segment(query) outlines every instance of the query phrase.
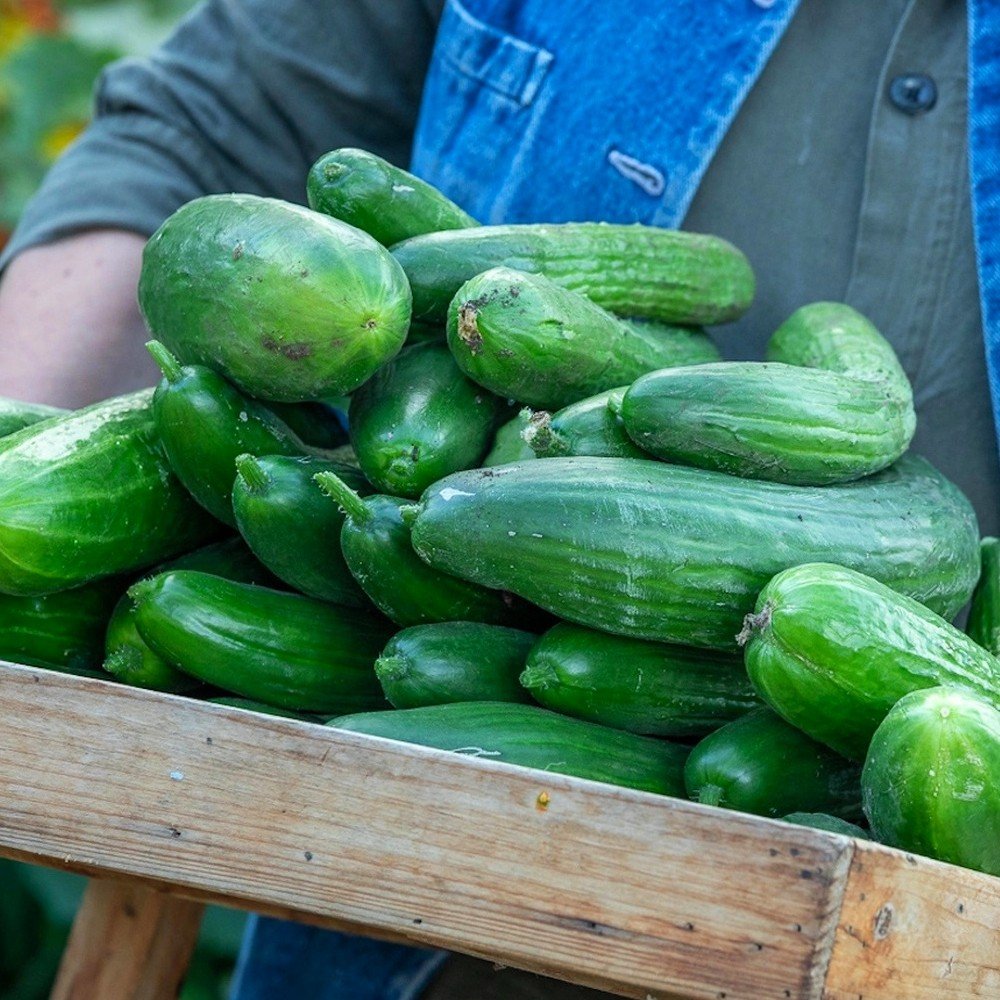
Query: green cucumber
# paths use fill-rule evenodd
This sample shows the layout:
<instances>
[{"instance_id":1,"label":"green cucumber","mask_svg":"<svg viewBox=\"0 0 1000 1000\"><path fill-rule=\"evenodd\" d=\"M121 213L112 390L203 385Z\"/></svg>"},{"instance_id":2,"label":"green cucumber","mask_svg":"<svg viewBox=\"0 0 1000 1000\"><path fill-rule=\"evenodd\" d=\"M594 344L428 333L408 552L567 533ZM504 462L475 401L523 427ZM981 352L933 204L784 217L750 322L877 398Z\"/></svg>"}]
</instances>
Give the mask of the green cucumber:
<instances>
[{"instance_id":1,"label":"green cucumber","mask_svg":"<svg viewBox=\"0 0 1000 1000\"><path fill-rule=\"evenodd\" d=\"M276 416L302 441L308 446L319 449L330 450L348 443L348 436L342 414L338 415L335 407L325 402L313 402L292 404L270 402L265 407Z\"/></svg>"},{"instance_id":2,"label":"green cucumber","mask_svg":"<svg viewBox=\"0 0 1000 1000\"><path fill-rule=\"evenodd\" d=\"M725 362L653 372L638 379L626 392L620 411L628 435L646 451L659 458L732 474L798 485L823 485L862 478L886 467L903 455L916 428L912 389L890 345L864 316L842 303L818 303L800 308L773 336L768 352L771 363Z\"/></svg>"},{"instance_id":3,"label":"green cucumber","mask_svg":"<svg viewBox=\"0 0 1000 1000\"><path fill-rule=\"evenodd\" d=\"M0 438L5 438L16 432L45 420L67 415L70 411L41 404L29 403L0 396Z\"/></svg>"},{"instance_id":4,"label":"green cucumber","mask_svg":"<svg viewBox=\"0 0 1000 1000\"><path fill-rule=\"evenodd\" d=\"M508 702L529 701L528 695L517 681L526 658L537 637L532 633L510 628L473 622L456 621L415 626L402 630L391 639L376 662L375 670L387 699L397 710L451 702L468 702L477 701Z\"/></svg>"},{"instance_id":5,"label":"green cucumber","mask_svg":"<svg viewBox=\"0 0 1000 1000\"><path fill-rule=\"evenodd\" d=\"M411 545L410 530L402 519L401 510L408 505L406 500L379 495L362 498L337 476L320 472L316 478L322 489L344 512L345 518L340 537L340 543L344 558L356 581L371 600L388 618L403 627L432 622L465 620L496 624L518 624L520 605L508 595L480 587L431 568L418 558Z\"/></svg>"},{"instance_id":6,"label":"green cucumber","mask_svg":"<svg viewBox=\"0 0 1000 1000\"><path fill-rule=\"evenodd\" d=\"M332 720L327 724L335 728L421 745L506 763L674 796L683 796L683 768L687 748L565 717L533 706L509 703L473 702L444 704L404 710L350 715Z\"/></svg>"},{"instance_id":7,"label":"green cucumber","mask_svg":"<svg viewBox=\"0 0 1000 1000\"><path fill-rule=\"evenodd\" d=\"M355 581L336 542L344 521L343 514L318 491L313 477L320 471L333 472L356 488L368 487L364 477L350 466L306 456L262 456L241 455L236 459L237 473L233 489L232 505L238 529L257 558L285 583L311 597L355 607L369 607L369 601Z\"/></svg>"},{"instance_id":8,"label":"green cucumber","mask_svg":"<svg viewBox=\"0 0 1000 1000\"><path fill-rule=\"evenodd\" d=\"M546 708L616 728L651 736L702 737L760 704L738 655L617 636L562 622L544 634L528 655L520 683Z\"/></svg>"},{"instance_id":9,"label":"green cucumber","mask_svg":"<svg viewBox=\"0 0 1000 1000\"><path fill-rule=\"evenodd\" d=\"M433 232L476 226L474 219L434 187L412 174L365 150L350 148L343 148L326 153L310 169L307 179L307 195L310 208L341 220L367 233L386 247L408 238Z\"/></svg>"},{"instance_id":10,"label":"green cucumber","mask_svg":"<svg viewBox=\"0 0 1000 1000\"><path fill-rule=\"evenodd\" d=\"M484 226L418 236L394 246L391 252L407 274L413 293L413 317L421 321L443 321L451 301L463 283L490 268L503 266L526 272L543 274L566 288L580 292L604 308L622 316L648 318L676 324L716 324L737 318L749 307L754 295L754 276L748 261L738 249L716 237L644 226L585 222L581 223Z\"/></svg>"},{"instance_id":11,"label":"green cucumber","mask_svg":"<svg viewBox=\"0 0 1000 1000\"><path fill-rule=\"evenodd\" d=\"M102 580L70 590L34 597L0 595L0 659L72 673L86 673L92 676L101 666L105 631L113 609L124 587L124 582L117 578L112 580Z\"/></svg>"},{"instance_id":12,"label":"green cucumber","mask_svg":"<svg viewBox=\"0 0 1000 1000\"><path fill-rule=\"evenodd\" d=\"M524 440L535 455L540 458L565 456L624 457L640 458L647 457L630 439L617 413L627 387L618 387L582 400L552 414L543 410L532 413L522 434Z\"/></svg>"},{"instance_id":13,"label":"green cucumber","mask_svg":"<svg viewBox=\"0 0 1000 1000\"><path fill-rule=\"evenodd\" d=\"M383 247L362 231L324 215L281 201L241 193L197 198L178 209L151 238L144 251L139 286L139 302L150 331L183 361L216 369L244 391L259 399L292 402L314 400L352 392L402 347L410 321L411 292L402 269Z\"/></svg>"},{"instance_id":14,"label":"green cucumber","mask_svg":"<svg viewBox=\"0 0 1000 1000\"><path fill-rule=\"evenodd\" d=\"M600 392L634 381L641 375L676 362L678 350L661 329L622 321L580 293L565 288L541 274L526 273L500 266L474 276L460 287L448 310L448 344L461 371L498 395L547 409L564 407Z\"/></svg>"},{"instance_id":15,"label":"green cucumber","mask_svg":"<svg viewBox=\"0 0 1000 1000\"><path fill-rule=\"evenodd\" d=\"M766 702L790 723L851 759L863 760L873 733L899 698L915 690L942 685L964 688L1000 708L1000 661L927 607L859 572L832 564L804 564L782 571L764 587L757 601L756 613L748 617L744 634L746 667L752 682Z\"/></svg>"},{"instance_id":16,"label":"green cucumber","mask_svg":"<svg viewBox=\"0 0 1000 1000\"><path fill-rule=\"evenodd\" d=\"M29 596L70 589L98 578L137 570L206 542L218 527L192 500L172 472L159 445L150 404L153 390L145 390L112 399L16 432L0 450L0 593Z\"/></svg>"},{"instance_id":17,"label":"green cucumber","mask_svg":"<svg viewBox=\"0 0 1000 1000\"><path fill-rule=\"evenodd\" d=\"M940 687L914 692L902 698L888 713L873 736L864 767L862 779L864 809L876 838L884 843L1000 877L1000 711L966 691Z\"/></svg>"},{"instance_id":18,"label":"green cucumber","mask_svg":"<svg viewBox=\"0 0 1000 1000\"><path fill-rule=\"evenodd\" d=\"M362 470L379 492L416 499L428 485L455 471L476 466L488 450L502 405L500 400L463 376L444 343L425 343L406 348L353 395L349 412L350 438Z\"/></svg>"},{"instance_id":19,"label":"green cucumber","mask_svg":"<svg viewBox=\"0 0 1000 1000\"><path fill-rule=\"evenodd\" d=\"M139 633L136 624L136 606L126 592L114 607L104 635L104 670L122 682L133 686L176 693L189 691L201 686L199 681L177 670L151 649ZM240 538L230 538L186 554L156 568L150 575L174 569L197 570L241 582L272 586L277 582L254 556Z\"/></svg>"},{"instance_id":20,"label":"green cucumber","mask_svg":"<svg viewBox=\"0 0 1000 1000\"><path fill-rule=\"evenodd\" d=\"M824 812L843 818L861 818L860 766L842 757L785 722L769 708L760 707L708 734L692 751L685 766L685 783L689 797L701 803L776 818L791 812Z\"/></svg>"},{"instance_id":21,"label":"green cucumber","mask_svg":"<svg viewBox=\"0 0 1000 1000\"><path fill-rule=\"evenodd\" d=\"M134 585L129 591L137 607L136 625L143 638L164 659L192 677L243 697L294 710L327 713L376 709L386 704L372 667L392 630L382 618L357 609L340 607L300 595L236 582L196 571L181 570L161 574Z\"/></svg>"},{"instance_id":22,"label":"green cucumber","mask_svg":"<svg viewBox=\"0 0 1000 1000\"><path fill-rule=\"evenodd\" d=\"M621 321L631 328L645 340L655 341L659 352L668 359L666 367L694 365L715 362L722 360L720 352L708 334L700 326L689 326L633 317L621 317Z\"/></svg>"},{"instance_id":23,"label":"green cucumber","mask_svg":"<svg viewBox=\"0 0 1000 1000\"><path fill-rule=\"evenodd\" d=\"M524 408L512 419L504 424L496 431L491 448L481 463L484 468L516 462L528 461L535 458L535 453L523 438L523 434L530 424L533 413L530 409Z\"/></svg>"},{"instance_id":24,"label":"green cucumber","mask_svg":"<svg viewBox=\"0 0 1000 1000\"><path fill-rule=\"evenodd\" d=\"M163 345L153 341L147 346L164 375L153 397L153 410L160 439L173 470L197 502L219 520L231 527L237 526L232 504L236 457L245 453L256 455L302 455L311 451L270 409L241 393L218 374L201 365L182 366Z\"/></svg>"},{"instance_id":25,"label":"green cucumber","mask_svg":"<svg viewBox=\"0 0 1000 1000\"><path fill-rule=\"evenodd\" d=\"M923 460L907 456L890 469L855 483L826 487L792 487L637 459L573 457L550 459L457 473L432 486L407 514L417 554L432 567L486 587L507 590L567 620L617 634L721 649L734 648L743 620L767 581L781 570L805 561L834 560L860 568L948 616L967 602L978 572L978 538L975 513L960 491Z\"/></svg>"},{"instance_id":26,"label":"green cucumber","mask_svg":"<svg viewBox=\"0 0 1000 1000\"><path fill-rule=\"evenodd\" d=\"M870 833L857 825L835 816L826 813L804 812L794 812L780 818L785 822L837 834L865 840L872 840Z\"/></svg>"},{"instance_id":27,"label":"green cucumber","mask_svg":"<svg viewBox=\"0 0 1000 1000\"><path fill-rule=\"evenodd\" d=\"M966 628L966 632L975 642L995 655L1000 655L1000 538L986 537L981 542L981 570L979 580L973 593Z\"/></svg>"}]
</instances>

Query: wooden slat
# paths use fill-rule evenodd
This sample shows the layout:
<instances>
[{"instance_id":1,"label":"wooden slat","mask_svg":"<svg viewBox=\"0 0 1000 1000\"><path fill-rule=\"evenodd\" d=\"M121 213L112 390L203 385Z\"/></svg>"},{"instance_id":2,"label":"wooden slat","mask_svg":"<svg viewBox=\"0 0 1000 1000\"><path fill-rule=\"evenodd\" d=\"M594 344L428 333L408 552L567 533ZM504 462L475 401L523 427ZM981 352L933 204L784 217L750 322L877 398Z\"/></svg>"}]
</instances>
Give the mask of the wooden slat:
<instances>
[{"instance_id":1,"label":"wooden slat","mask_svg":"<svg viewBox=\"0 0 1000 1000\"><path fill-rule=\"evenodd\" d=\"M134 883L106 880L91 880L75 920L50 1000L171 1000L178 995L197 938L204 906L185 899L143 888Z\"/></svg>"},{"instance_id":2,"label":"wooden slat","mask_svg":"<svg viewBox=\"0 0 1000 1000\"><path fill-rule=\"evenodd\" d=\"M822 998L828 968L839 968L838 919L854 852L853 840L558 775L548 775L319 727L27 668L0 667L0 853L152 881L200 898L211 898L460 951L639 998ZM882 889L891 890L902 854L875 853L869 874ZM978 943L966 912L942 917L950 941ZM978 922L999 919L998 881L987 880ZM958 869L939 866L960 886L983 881ZM988 960L965 951L970 969ZM1000 998L988 983L983 997Z\"/></svg>"}]
</instances>

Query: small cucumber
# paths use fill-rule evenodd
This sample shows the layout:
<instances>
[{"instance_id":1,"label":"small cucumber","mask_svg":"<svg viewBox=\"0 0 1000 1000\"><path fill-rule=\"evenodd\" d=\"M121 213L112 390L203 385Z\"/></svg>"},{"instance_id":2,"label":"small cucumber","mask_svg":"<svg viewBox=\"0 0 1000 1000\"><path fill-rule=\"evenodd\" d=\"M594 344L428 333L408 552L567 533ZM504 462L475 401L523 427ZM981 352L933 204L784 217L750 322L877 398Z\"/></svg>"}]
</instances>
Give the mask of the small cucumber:
<instances>
[{"instance_id":1,"label":"small cucumber","mask_svg":"<svg viewBox=\"0 0 1000 1000\"><path fill-rule=\"evenodd\" d=\"M520 605L506 594L480 587L434 569L421 561L411 547L410 532L401 515L401 509L409 505L405 500L379 495L362 498L334 474L320 472L316 477L322 491L346 513L339 540L344 558L356 581L376 606L391 620L403 627L432 622L466 620L497 624L517 624Z\"/></svg>"},{"instance_id":2,"label":"small cucumber","mask_svg":"<svg viewBox=\"0 0 1000 1000\"><path fill-rule=\"evenodd\" d=\"M129 591L137 607L136 624L141 635L160 656L190 676L243 697L294 710L323 713L376 709L386 704L372 667L392 630L384 619L357 609L340 607L300 595L236 582L198 572L182 570L161 574L134 585Z\"/></svg>"},{"instance_id":3,"label":"small cucumber","mask_svg":"<svg viewBox=\"0 0 1000 1000\"><path fill-rule=\"evenodd\" d=\"M366 489L368 485L363 476L352 467L311 457L241 455L236 460L237 474L233 489L233 508L238 529L249 547L263 564L283 582L309 596L353 607L370 607L368 600L355 581L343 558L339 545L331 545L339 536L344 520L343 514L318 491L313 476L322 471L332 472L359 489Z\"/></svg>"},{"instance_id":4,"label":"small cucumber","mask_svg":"<svg viewBox=\"0 0 1000 1000\"><path fill-rule=\"evenodd\" d=\"M890 710L874 734L864 766L862 780L864 808L875 836L884 843L1000 877L1000 710L964 690L940 687L917 691L905 696Z\"/></svg>"},{"instance_id":5,"label":"small cucumber","mask_svg":"<svg viewBox=\"0 0 1000 1000\"><path fill-rule=\"evenodd\" d=\"M539 458L567 456L622 457L642 458L647 457L633 442L626 432L617 412L627 387L619 387L582 400L552 414L543 410L532 413L521 435L534 454Z\"/></svg>"},{"instance_id":6,"label":"small cucumber","mask_svg":"<svg viewBox=\"0 0 1000 1000\"><path fill-rule=\"evenodd\" d=\"M729 723L707 736L692 750L685 767L685 783L689 797L703 804L723 807L776 818L791 812L824 812L843 818L861 818L860 766L842 757L785 722L769 708L760 707Z\"/></svg>"},{"instance_id":7,"label":"small cucumber","mask_svg":"<svg viewBox=\"0 0 1000 1000\"><path fill-rule=\"evenodd\" d=\"M491 760L674 796L683 796L683 767L688 748L568 718L533 706L508 703L472 702L452 703L404 710L351 715L331 720L328 725L340 729L427 746Z\"/></svg>"},{"instance_id":8,"label":"small cucumber","mask_svg":"<svg viewBox=\"0 0 1000 1000\"><path fill-rule=\"evenodd\" d=\"M502 425L495 434L491 448L481 463L483 467L489 467L534 459L536 454L523 438L524 431L530 426L532 411L526 407L520 411L517 416Z\"/></svg>"},{"instance_id":9,"label":"small cucumber","mask_svg":"<svg viewBox=\"0 0 1000 1000\"><path fill-rule=\"evenodd\" d=\"M391 495L417 498L427 486L450 473L478 465L489 447L502 405L498 398L464 377L444 343L425 343L406 348L353 395L349 412L350 438L362 470L377 490Z\"/></svg>"},{"instance_id":10,"label":"small cucumber","mask_svg":"<svg viewBox=\"0 0 1000 1000\"><path fill-rule=\"evenodd\" d=\"M562 408L594 394L632 382L642 374L671 365L677 358L676 346L658 330L622 321L580 293L565 288L546 277L497 266L468 280L457 292L448 310L448 344L460 369L473 380L501 396L546 409Z\"/></svg>"},{"instance_id":11,"label":"small cucumber","mask_svg":"<svg viewBox=\"0 0 1000 1000\"><path fill-rule=\"evenodd\" d=\"M543 275L621 316L649 318L673 324L714 324L737 318L748 309L754 294L754 276L746 257L729 243L716 237L645 226L584 223L483 226L417 236L392 247L392 253L406 273L413 291L413 316L420 321L443 321L450 302L464 282L498 265Z\"/></svg>"},{"instance_id":12,"label":"small cucumber","mask_svg":"<svg viewBox=\"0 0 1000 1000\"><path fill-rule=\"evenodd\" d=\"M835 816L824 813L794 812L780 818L784 821L796 825L803 826L858 839L871 840L871 834L859 826Z\"/></svg>"},{"instance_id":13,"label":"small cucumber","mask_svg":"<svg viewBox=\"0 0 1000 1000\"><path fill-rule=\"evenodd\" d=\"M786 721L850 758L863 761L873 733L896 702L911 691L943 685L965 688L1000 709L1000 661L927 607L854 570L834 564L802 564L779 573L760 591L755 614L747 618L744 636L747 673L760 694Z\"/></svg>"},{"instance_id":14,"label":"small cucumber","mask_svg":"<svg viewBox=\"0 0 1000 1000\"><path fill-rule=\"evenodd\" d=\"M737 654L702 650L611 635L562 622L544 634L530 652L520 682L542 706L562 713L645 735L682 737L703 736L760 704Z\"/></svg>"},{"instance_id":15,"label":"small cucumber","mask_svg":"<svg viewBox=\"0 0 1000 1000\"><path fill-rule=\"evenodd\" d=\"M996 656L1000 654L1000 539L992 537L982 538L980 553L981 559L981 570L979 580L973 593L966 628L967 634L978 644Z\"/></svg>"},{"instance_id":16,"label":"small cucumber","mask_svg":"<svg viewBox=\"0 0 1000 1000\"><path fill-rule=\"evenodd\" d=\"M528 695L517 681L530 649L537 637L532 633L505 627L472 622L457 621L416 626L402 630L391 639L375 664L375 670L387 699L398 710L452 702L490 701L495 702L529 701Z\"/></svg>"},{"instance_id":17,"label":"small cucumber","mask_svg":"<svg viewBox=\"0 0 1000 1000\"><path fill-rule=\"evenodd\" d=\"M4 438L26 427L32 426L42 421L67 415L70 411L45 405L25 402L0 396L0 438Z\"/></svg>"},{"instance_id":18,"label":"small cucumber","mask_svg":"<svg viewBox=\"0 0 1000 1000\"><path fill-rule=\"evenodd\" d=\"M136 607L128 593L122 595L111 614L104 637L104 670L124 683L134 686L175 693L186 692L201 686L199 681L177 670L151 649L136 628ZM153 569L150 575L175 569L195 570L241 582L272 586L278 583L254 556L241 539L231 538L194 551Z\"/></svg>"},{"instance_id":19,"label":"small cucumber","mask_svg":"<svg viewBox=\"0 0 1000 1000\"><path fill-rule=\"evenodd\" d=\"M412 174L365 150L343 147L325 154L310 169L307 179L307 195L310 208L343 221L367 233L386 247L411 237L441 231L476 226L475 220L434 187Z\"/></svg>"},{"instance_id":20,"label":"small cucumber","mask_svg":"<svg viewBox=\"0 0 1000 1000\"><path fill-rule=\"evenodd\" d=\"M139 302L151 333L185 363L201 364L221 373L243 391L258 399L294 402L322 399L354 391L402 347L410 320L411 293L404 272L391 255L369 235L335 219L286 202L244 194L210 195L188 202L167 219L145 246L139 284Z\"/></svg>"}]
</instances>

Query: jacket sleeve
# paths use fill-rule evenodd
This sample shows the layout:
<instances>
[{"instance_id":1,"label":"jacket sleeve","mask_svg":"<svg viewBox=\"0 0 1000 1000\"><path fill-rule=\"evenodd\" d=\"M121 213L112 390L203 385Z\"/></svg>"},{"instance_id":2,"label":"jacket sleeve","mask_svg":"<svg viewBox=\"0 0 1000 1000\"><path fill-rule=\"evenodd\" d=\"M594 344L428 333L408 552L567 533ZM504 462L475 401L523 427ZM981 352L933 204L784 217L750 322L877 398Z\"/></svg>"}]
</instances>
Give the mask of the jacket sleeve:
<instances>
[{"instance_id":1,"label":"jacket sleeve","mask_svg":"<svg viewBox=\"0 0 1000 1000\"><path fill-rule=\"evenodd\" d=\"M123 60L110 66L97 82L95 121L54 166L28 207L0 262L0 266L26 247L91 228L120 228L147 235L184 202L207 193L241 191L304 202L307 168L326 150L343 146L363 146L401 165L407 162L424 80L442 0L205 0L179 25L172 37L148 58Z\"/></svg>"}]
</instances>

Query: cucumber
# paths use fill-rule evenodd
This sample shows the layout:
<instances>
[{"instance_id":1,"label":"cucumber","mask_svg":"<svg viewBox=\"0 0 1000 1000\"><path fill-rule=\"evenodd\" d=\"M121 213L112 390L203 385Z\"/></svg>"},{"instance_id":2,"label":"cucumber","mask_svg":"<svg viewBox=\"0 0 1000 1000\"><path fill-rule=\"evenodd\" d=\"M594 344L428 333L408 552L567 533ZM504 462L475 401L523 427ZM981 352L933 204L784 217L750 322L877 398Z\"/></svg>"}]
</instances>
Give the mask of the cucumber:
<instances>
[{"instance_id":1,"label":"cucumber","mask_svg":"<svg viewBox=\"0 0 1000 1000\"><path fill-rule=\"evenodd\" d=\"M164 375L153 396L153 411L164 450L175 473L197 502L220 521L232 527L237 526L232 504L236 457L245 453L256 455L303 455L311 450L268 408L242 394L219 375L201 365L182 366L163 345L153 341L147 346Z\"/></svg>"},{"instance_id":2,"label":"cucumber","mask_svg":"<svg viewBox=\"0 0 1000 1000\"><path fill-rule=\"evenodd\" d=\"M579 293L563 287L544 276L496 266L462 284L448 310L448 344L461 371L498 395L547 409L563 407L600 392L634 381L641 375L676 362L679 351L661 329L623 321Z\"/></svg>"},{"instance_id":3,"label":"cucumber","mask_svg":"<svg viewBox=\"0 0 1000 1000\"><path fill-rule=\"evenodd\" d=\"M771 362L718 363L654 372L640 378L627 390L620 410L626 431L637 444L658 458L737 475L797 485L823 485L861 478L885 468L901 456L912 440L916 424L912 391L890 345L864 316L842 303L818 303L800 308L773 336L768 352Z\"/></svg>"},{"instance_id":4,"label":"cucumber","mask_svg":"<svg viewBox=\"0 0 1000 1000\"><path fill-rule=\"evenodd\" d=\"M884 843L1000 877L1000 715L994 706L965 691L941 687L917 691L903 697L889 712L876 730L864 766L862 781L864 808L875 836Z\"/></svg>"},{"instance_id":5,"label":"cucumber","mask_svg":"<svg viewBox=\"0 0 1000 1000\"><path fill-rule=\"evenodd\" d=\"M922 459L907 457L888 470L855 483L826 487L792 487L637 459L572 457L550 459L453 474L430 488L407 514L415 550L430 566L483 586L507 590L569 621L622 635L721 649L734 648L745 615L768 580L787 566L826 559L858 567L949 616L969 599L978 571L978 538L974 511L962 493Z\"/></svg>"},{"instance_id":6,"label":"cucumber","mask_svg":"<svg viewBox=\"0 0 1000 1000\"><path fill-rule=\"evenodd\" d=\"M32 426L42 421L67 415L70 411L41 404L30 403L0 396L0 438L4 438L26 427Z\"/></svg>"},{"instance_id":7,"label":"cucumber","mask_svg":"<svg viewBox=\"0 0 1000 1000\"><path fill-rule=\"evenodd\" d=\"M112 399L16 432L0 450L0 593L29 597L74 588L95 579L138 570L205 542L219 529L192 500L172 472L160 448L150 407L152 389Z\"/></svg>"},{"instance_id":8,"label":"cucumber","mask_svg":"<svg viewBox=\"0 0 1000 1000\"><path fill-rule=\"evenodd\" d=\"M973 593L966 628L967 634L979 645L996 655L1000 655L1000 538L986 537L981 542L981 570L979 579Z\"/></svg>"},{"instance_id":9,"label":"cucumber","mask_svg":"<svg viewBox=\"0 0 1000 1000\"><path fill-rule=\"evenodd\" d=\"M808 827L844 836L853 837L857 839L872 840L871 835L861 827L835 816L824 813L794 812L780 818L784 821L791 824Z\"/></svg>"},{"instance_id":10,"label":"cucumber","mask_svg":"<svg viewBox=\"0 0 1000 1000\"><path fill-rule=\"evenodd\" d=\"M346 413L337 413L337 408L325 402L298 403L294 404L270 402L266 407L276 416L302 441L308 446L318 449L330 450L347 444L349 440L346 428Z\"/></svg>"},{"instance_id":11,"label":"cucumber","mask_svg":"<svg viewBox=\"0 0 1000 1000\"><path fill-rule=\"evenodd\" d=\"M363 476L349 466L310 457L266 456L259 458L243 454L236 459L237 474L233 489L233 508L238 529L247 544L261 562L283 582L311 597L353 607L370 607L368 600L355 581L336 542L344 521L343 514L318 491L313 477L320 471L333 472L357 488L367 487Z\"/></svg>"},{"instance_id":12,"label":"cucumber","mask_svg":"<svg viewBox=\"0 0 1000 1000\"><path fill-rule=\"evenodd\" d=\"M101 667L105 630L116 602L124 587L124 582L117 578L94 582L75 589L34 597L0 595L0 659L70 673L84 673L91 675Z\"/></svg>"},{"instance_id":13,"label":"cucumber","mask_svg":"<svg viewBox=\"0 0 1000 1000\"><path fill-rule=\"evenodd\" d=\"M491 448L481 463L484 468L516 462L526 461L535 458L535 453L523 438L523 434L530 424L533 413L530 409L524 408L512 419L504 424L496 431Z\"/></svg>"},{"instance_id":14,"label":"cucumber","mask_svg":"<svg viewBox=\"0 0 1000 1000\"><path fill-rule=\"evenodd\" d=\"M163 658L190 676L240 696L291 710L328 713L376 709L386 704L372 667L392 630L383 618L356 609L340 607L300 595L236 582L196 571L182 570L161 574L133 585L129 592L137 606L136 624L142 637Z\"/></svg>"},{"instance_id":15,"label":"cucumber","mask_svg":"<svg viewBox=\"0 0 1000 1000\"><path fill-rule=\"evenodd\" d=\"M343 147L325 154L310 169L307 179L307 195L310 208L341 220L367 233L386 247L411 237L428 233L474 226L479 223L434 187L410 173L365 150Z\"/></svg>"},{"instance_id":16,"label":"cucumber","mask_svg":"<svg viewBox=\"0 0 1000 1000\"><path fill-rule=\"evenodd\" d=\"M927 607L856 571L832 564L804 564L785 570L768 583L759 596L755 614L747 618L745 658L749 677L765 701L790 723L848 757L862 762L874 731L898 699L915 690L943 685L965 688L1000 708L1000 661Z\"/></svg>"},{"instance_id":17,"label":"cucumber","mask_svg":"<svg viewBox=\"0 0 1000 1000\"><path fill-rule=\"evenodd\" d=\"M340 729L447 750L472 756L673 796L683 795L683 767L688 748L564 717L532 706L508 703L473 702L445 704L397 711L356 714L331 720L328 725Z\"/></svg>"},{"instance_id":18,"label":"cucumber","mask_svg":"<svg viewBox=\"0 0 1000 1000\"><path fill-rule=\"evenodd\" d=\"M388 618L403 627L432 622L465 620L496 624L518 624L521 606L508 595L480 587L431 568L419 559L411 546L410 532L399 511L408 505L405 500L379 495L362 498L334 474L319 473L316 478L322 489L344 512L345 518L340 537L343 556L356 581L371 600Z\"/></svg>"},{"instance_id":19,"label":"cucumber","mask_svg":"<svg viewBox=\"0 0 1000 1000\"><path fill-rule=\"evenodd\" d=\"M689 797L701 803L776 818L791 812L822 812L848 819L861 817L860 766L842 757L785 722L769 708L760 707L716 730L695 746L685 764L685 783Z\"/></svg>"},{"instance_id":20,"label":"cucumber","mask_svg":"<svg viewBox=\"0 0 1000 1000\"><path fill-rule=\"evenodd\" d=\"M532 413L522 434L524 440L537 457L581 456L642 458L647 456L634 444L625 431L617 412L627 387L618 387L582 400L552 414L543 410Z\"/></svg>"},{"instance_id":21,"label":"cucumber","mask_svg":"<svg viewBox=\"0 0 1000 1000\"><path fill-rule=\"evenodd\" d=\"M387 699L398 710L452 702L522 702L530 699L517 681L529 651L537 637L532 633L510 628L473 622L457 621L416 626L402 630L391 639L376 662L375 670Z\"/></svg>"},{"instance_id":22,"label":"cucumber","mask_svg":"<svg viewBox=\"0 0 1000 1000\"><path fill-rule=\"evenodd\" d=\"M676 737L702 737L760 704L738 655L645 641L608 634L562 622L544 634L530 652L520 682L541 705L561 713L645 735Z\"/></svg>"},{"instance_id":23,"label":"cucumber","mask_svg":"<svg viewBox=\"0 0 1000 1000\"><path fill-rule=\"evenodd\" d=\"M599 305L622 316L654 319L674 324L715 324L740 317L753 301L755 279L748 261L738 249L716 237L644 226L586 222L580 223L483 226L417 236L392 247L392 254L403 267L413 291L413 318L427 322L444 321L450 302L464 282L493 267L506 266L520 271L543 274L566 288L582 293Z\"/></svg>"},{"instance_id":24,"label":"cucumber","mask_svg":"<svg viewBox=\"0 0 1000 1000\"><path fill-rule=\"evenodd\" d=\"M667 367L694 365L715 362L722 360L720 352L708 334L700 326L686 326L635 317L621 317L621 321L646 340L655 341L659 351L663 352L668 359Z\"/></svg>"},{"instance_id":25,"label":"cucumber","mask_svg":"<svg viewBox=\"0 0 1000 1000\"><path fill-rule=\"evenodd\" d=\"M375 240L358 229L324 215L280 201L241 193L197 198L178 209L151 238L144 251L139 284L139 302L150 331L184 362L202 364L223 374L240 389L259 399L292 402L314 400L348 393L362 384L403 345L410 319L410 289L400 266Z\"/></svg>"},{"instance_id":26,"label":"cucumber","mask_svg":"<svg viewBox=\"0 0 1000 1000\"><path fill-rule=\"evenodd\" d=\"M488 449L503 405L499 399L464 377L444 343L425 343L404 349L394 360L382 368L352 397L349 415L351 441L363 472L379 492L416 499L427 486L450 473L478 465Z\"/></svg>"},{"instance_id":27,"label":"cucumber","mask_svg":"<svg viewBox=\"0 0 1000 1000\"><path fill-rule=\"evenodd\" d=\"M177 670L151 649L139 633L136 624L136 608L128 593L122 595L111 614L104 636L104 670L122 682L133 686L176 693L189 691L201 686L199 681ZM277 582L254 556L241 539L231 538L191 552L156 568L153 574L173 569L186 569L204 572L242 582L273 586Z\"/></svg>"}]
</instances>

